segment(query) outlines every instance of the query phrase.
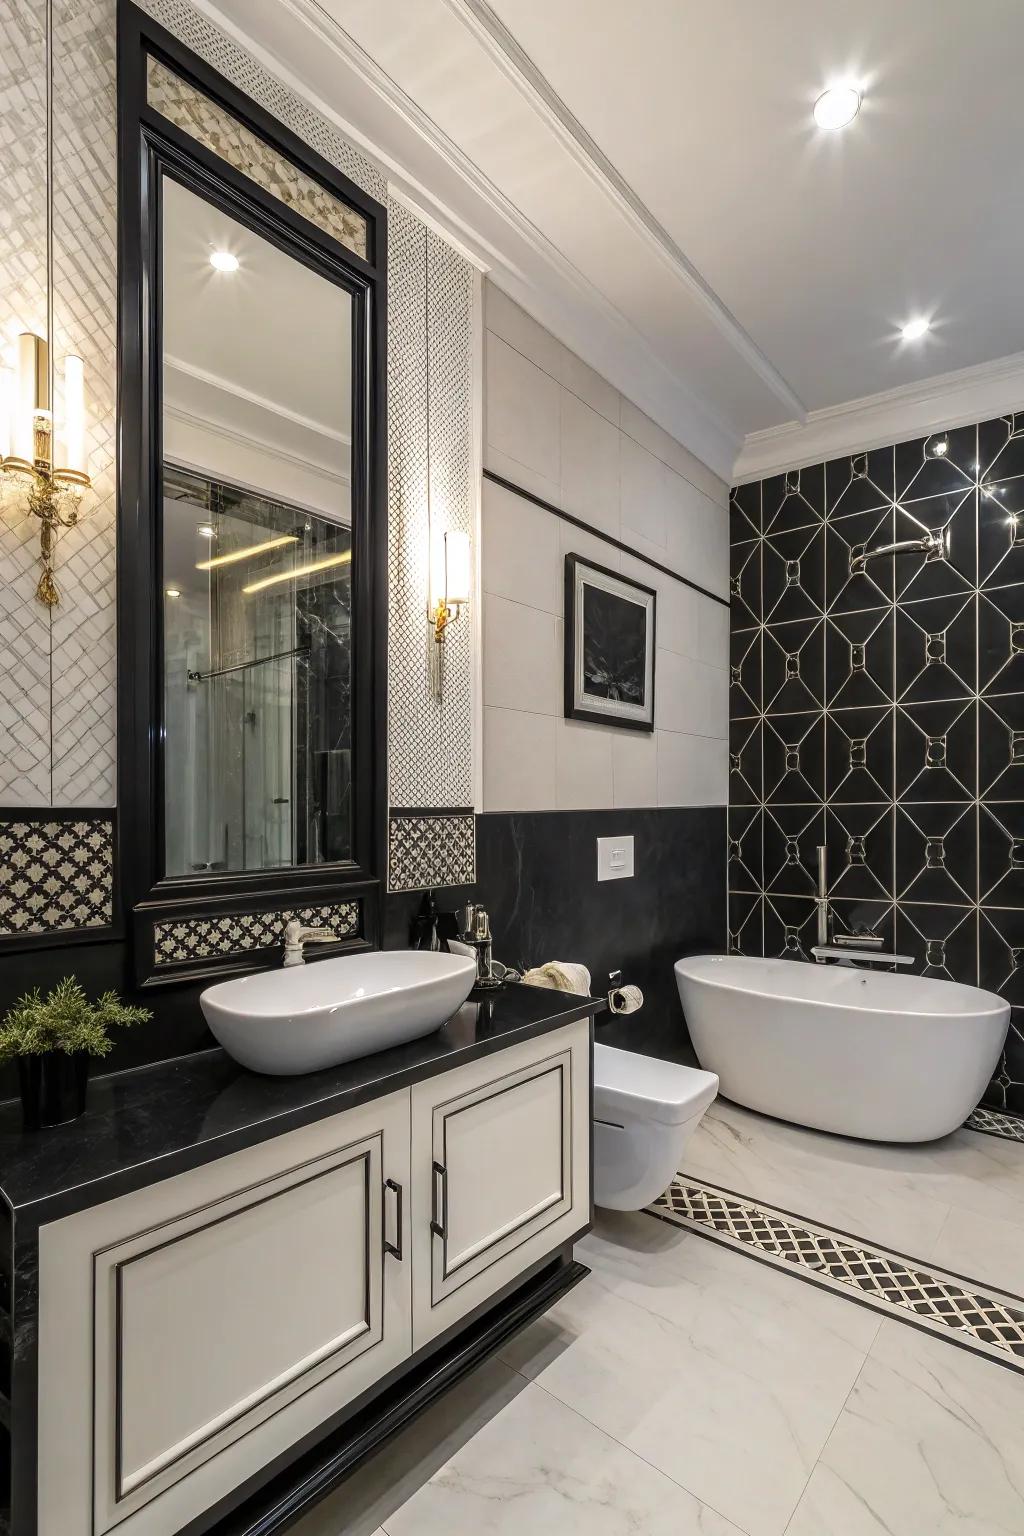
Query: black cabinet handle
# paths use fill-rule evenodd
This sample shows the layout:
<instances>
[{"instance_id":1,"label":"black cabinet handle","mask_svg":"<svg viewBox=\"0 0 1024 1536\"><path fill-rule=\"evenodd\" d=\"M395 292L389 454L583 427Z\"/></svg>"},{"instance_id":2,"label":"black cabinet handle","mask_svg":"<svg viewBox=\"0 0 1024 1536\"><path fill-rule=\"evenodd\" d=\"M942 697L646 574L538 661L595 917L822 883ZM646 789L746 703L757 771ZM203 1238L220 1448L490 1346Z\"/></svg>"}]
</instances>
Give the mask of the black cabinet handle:
<instances>
[{"instance_id":1,"label":"black cabinet handle","mask_svg":"<svg viewBox=\"0 0 1024 1536\"><path fill-rule=\"evenodd\" d=\"M447 1237L448 1217L448 1191L446 1167L434 1161L432 1167L433 1174L432 1183L432 1218L430 1224L432 1232L444 1241ZM438 1186L440 1180L440 1218L439 1215Z\"/></svg>"},{"instance_id":2,"label":"black cabinet handle","mask_svg":"<svg viewBox=\"0 0 1024 1536\"><path fill-rule=\"evenodd\" d=\"M386 1200L383 1214L384 1238L383 1246L386 1253L391 1255L401 1262L403 1258L403 1186L389 1177L384 1184L385 1197L387 1189L393 1191L397 1195L396 1212L397 1236L397 1244L393 1244L386 1239Z\"/></svg>"}]
</instances>

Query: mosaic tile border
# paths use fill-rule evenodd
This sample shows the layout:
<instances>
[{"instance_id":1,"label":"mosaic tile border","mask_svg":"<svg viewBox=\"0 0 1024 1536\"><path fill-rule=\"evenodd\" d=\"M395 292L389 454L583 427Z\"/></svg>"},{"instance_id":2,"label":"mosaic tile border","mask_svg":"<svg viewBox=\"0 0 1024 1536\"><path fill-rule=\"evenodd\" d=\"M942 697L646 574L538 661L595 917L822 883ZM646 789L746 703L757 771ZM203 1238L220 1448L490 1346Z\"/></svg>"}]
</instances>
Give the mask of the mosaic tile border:
<instances>
[{"instance_id":1,"label":"mosaic tile border","mask_svg":"<svg viewBox=\"0 0 1024 1536\"><path fill-rule=\"evenodd\" d=\"M351 902L284 910L276 908L247 913L230 913L157 922L153 930L154 964L158 970L198 960L229 957L278 946L282 943L282 928L287 921L297 918L305 924L332 928L339 940L359 936L361 924L361 902Z\"/></svg>"},{"instance_id":2,"label":"mosaic tile border","mask_svg":"<svg viewBox=\"0 0 1024 1536\"><path fill-rule=\"evenodd\" d=\"M735 1249L794 1276L869 1307L889 1317L920 1328L1011 1369L1024 1373L1024 1299L921 1263L912 1258L681 1174L647 1210L651 1215Z\"/></svg>"},{"instance_id":3,"label":"mosaic tile border","mask_svg":"<svg viewBox=\"0 0 1024 1536\"><path fill-rule=\"evenodd\" d=\"M417 811L400 813L392 812L389 822L388 887L391 892L411 891L474 884L476 879L476 821L472 809L456 811Z\"/></svg>"},{"instance_id":4,"label":"mosaic tile border","mask_svg":"<svg viewBox=\"0 0 1024 1536\"><path fill-rule=\"evenodd\" d=\"M110 928L113 923L113 895L114 828L112 813L59 816L50 810L36 814L8 815L0 819L0 942Z\"/></svg>"},{"instance_id":5,"label":"mosaic tile border","mask_svg":"<svg viewBox=\"0 0 1024 1536\"><path fill-rule=\"evenodd\" d=\"M966 1128L974 1131L1024 1143L1024 1117L994 1109L980 1104L968 1117L965 1123Z\"/></svg>"}]
</instances>

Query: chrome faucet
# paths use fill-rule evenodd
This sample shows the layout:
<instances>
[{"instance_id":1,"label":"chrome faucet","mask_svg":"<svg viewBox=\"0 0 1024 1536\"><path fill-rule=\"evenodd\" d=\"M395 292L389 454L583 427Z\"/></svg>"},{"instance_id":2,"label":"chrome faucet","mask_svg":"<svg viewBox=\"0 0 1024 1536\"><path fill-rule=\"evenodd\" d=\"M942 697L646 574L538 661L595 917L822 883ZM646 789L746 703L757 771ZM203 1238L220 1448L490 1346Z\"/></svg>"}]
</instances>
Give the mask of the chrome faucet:
<instances>
[{"instance_id":1,"label":"chrome faucet","mask_svg":"<svg viewBox=\"0 0 1024 1536\"><path fill-rule=\"evenodd\" d=\"M817 891L816 900L817 924L817 947L826 947L829 942L829 909L827 863L827 845L817 845Z\"/></svg>"},{"instance_id":2,"label":"chrome faucet","mask_svg":"<svg viewBox=\"0 0 1024 1536\"><path fill-rule=\"evenodd\" d=\"M831 960L847 966L862 963L875 963L899 966L914 964L913 956L883 951L883 937L869 932L833 935L830 941L830 908L827 869L827 846L817 845L817 891L815 902L817 917L817 941L811 952L817 964L823 964Z\"/></svg>"},{"instance_id":3,"label":"chrome faucet","mask_svg":"<svg viewBox=\"0 0 1024 1536\"><path fill-rule=\"evenodd\" d=\"M284 932L284 954L283 963L285 967L304 964L304 945L309 942L318 943L337 942L339 936L331 929L305 926L296 918L287 923Z\"/></svg>"}]
</instances>

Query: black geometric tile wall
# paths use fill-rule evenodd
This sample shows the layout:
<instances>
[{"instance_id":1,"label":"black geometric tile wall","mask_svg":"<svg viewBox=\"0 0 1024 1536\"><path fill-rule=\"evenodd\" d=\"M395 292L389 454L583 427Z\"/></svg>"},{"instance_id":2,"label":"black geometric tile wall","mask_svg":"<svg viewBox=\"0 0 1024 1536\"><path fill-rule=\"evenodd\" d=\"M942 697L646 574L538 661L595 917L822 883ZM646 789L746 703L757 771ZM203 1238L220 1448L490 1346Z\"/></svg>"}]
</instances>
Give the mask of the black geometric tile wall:
<instances>
[{"instance_id":1,"label":"black geometric tile wall","mask_svg":"<svg viewBox=\"0 0 1024 1536\"><path fill-rule=\"evenodd\" d=\"M730 947L741 953L807 957L815 938L816 847L827 845L835 929L879 933L888 947L912 954L921 974L978 984L1003 995L1014 1007L1006 1053L985 1100L1024 1112L1024 413L794 470L734 489L731 494L732 598L729 833ZM942 534L946 552L935 559L917 552L858 563L865 550Z\"/></svg>"}]
</instances>

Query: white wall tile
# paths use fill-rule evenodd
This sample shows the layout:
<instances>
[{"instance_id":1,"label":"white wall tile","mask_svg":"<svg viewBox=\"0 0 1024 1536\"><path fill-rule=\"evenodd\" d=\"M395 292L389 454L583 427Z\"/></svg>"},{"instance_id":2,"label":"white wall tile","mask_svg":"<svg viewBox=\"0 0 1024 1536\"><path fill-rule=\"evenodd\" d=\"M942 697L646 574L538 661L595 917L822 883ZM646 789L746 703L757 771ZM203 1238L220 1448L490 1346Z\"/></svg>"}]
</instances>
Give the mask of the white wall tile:
<instances>
[{"instance_id":1,"label":"white wall tile","mask_svg":"<svg viewBox=\"0 0 1024 1536\"><path fill-rule=\"evenodd\" d=\"M575 360L566 348L549 332L503 292L490 280L484 284L484 322L486 330L494 333L552 377L561 383Z\"/></svg>"},{"instance_id":2,"label":"white wall tile","mask_svg":"<svg viewBox=\"0 0 1024 1536\"><path fill-rule=\"evenodd\" d=\"M484 443L483 460L486 468L552 505L559 506L561 498L560 482L551 480L491 445Z\"/></svg>"},{"instance_id":3,"label":"white wall tile","mask_svg":"<svg viewBox=\"0 0 1024 1536\"><path fill-rule=\"evenodd\" d=\"M710 666L691 657L685 657L659 647L656 658L655 719L658 729L724 739L728 734L727 674L723 669Z\"/></svg>"},{"instance_id":4,"label":"white wall tile","mask_svg":"<svg viewBox=\"0 0 1024 1536\"><path fill-rule=\"evenodd\" d=\"M631 808L656 806L658 802L657 779L657 733L618 729L612 741L613 803L615 807Z\"/></svg>"},{"instance_id":5,"label":"white wall tile","mask_svg":"<svg viewBox=\"0 0 1024 1536\"><path fill-rule=\"evenodd\" d=\"M520 811L553 809L556 805L556 767L555 730L557 723L553 717L485 706L484 713L484 811Z\"/></svg>"},{"instance_id":6,"label":"white wall tile","mask_svg":"<svg viewBox=\"0 0 1024 1536\"><path fill-rule=\"evenodd\" d=\"M675 513L668 520L668 565L702 586L722 596L728 596L729 570L729 530L727 509L718 506L681 477L673 474L670 487Z\"/></svg>"},{"instance_id":7,"label":"white wall tile","mask_svg":"<svg viewBox=\"0 0 1024 1536\"><path fill-rule=\"evenodd\" d=\"M730 655L730 613L728 607L691 593L696 606L698 622L698 647L695 653L700 660L724 670L728 668Z\"/></svg>"},{"instance_id":8,"label":"white wall tile","mask_svg":"<svg viewBox=\"0 0 1024 1536\"><path fill-rule=\"evenodd\" d=\"M561 371L558 376L566 388L618 428L620 423L621 396L617 390L573 353L563 347Z\"/></svg>"},{"instance_id":9,"label":"white wall tile","mask_svg":"<svg viewBox=\"0 0 1024 1536\"><path fill-rule=\"evenodd\" d=\"M669 501L666 469L659 459L625 435L621 443L621 523L624 541L633 542L637 538L647 544L653 557L665 561L668 544L668 515Z\"/></svg>"},{"instance_id":10,"label":"white wall tile","mask_svg":"<svg viewBox=\"0 0 1024 1536\"><path fill-rule=\"evenodd\" d=\"M516 599L558 615L562 613L563 593L562 566L559 531L563 525L549 513L486 479L483 483L481 564L483 590L487 594Z\"/></svg>"},{"instance_id":11,"label":"white wall tile","mask_svg":"<svg viewBox=\"0 0 1024 1536\"><path fill-rule=\"evenodd\" d=\"M620 533L619 502L619 451L620 433L616 427L564 388L561 395L561 509L617 537Z\"/></svg>"},{"instance_id":12,"label":"white wall tile","mask_svg":"<svg viewBox=\"0 0 1024 1536\"><path fill-rule=\"evenodd\" d=\"M559 521L559 544L564 566L564 555L574 553L591 562L616 572L620 570L623 557L618 549L595 536L568 523Z\"/></svg>"},{"instance_id":13,"label":"white wall tile","mask_svg":"<svg viewBox=\"0 0 1024 1536\"><path fill-rule=\"evenodd\" d=\"M561 620L552 614L492 594L485 606L484 615L483 658L484 695L488 704L496 707L551 715L562 714Z\"/></svg>"},{"instance_id":14,"label":"white wall tile","mask_svg":"<svg viewBox=\"0 0 1024 1536\"><path fill-rule=\"evenodd\" d=\"M697 458L623 396L620 408L620 425L623 431L722 506L728 506L728 486Z\"/></svg>"},{"instance_id":15,"label":"white wall tile","mask_svg":"<svg viewBox=\"0 0 1024 1536\"><path fill-rule=\"evenodd\" d=\"M493 333L486 336L486 442L492 447L556 484L560 483L559 425L561 388L551 377Z\"/></svg>"},{"instance_id":16,"label":"white wall tile","mask_svg":"<svg viewBox=\"0 0 1024 1536\"><path fill-rule=\"evenodd\" d=\"M579 721L561 719L556 721L556 808L563 809L604 808L613 805L612 749L611 738L614 732L608 728Z\"/></svg>"},{"instance_id":17,"label":"white wall tile","mask_svg":"<svg viewBox=\"0 0 1024 1536\"><path fill-rule=\"evenodd\" d=\"M659 731L657 735L658 765L658 806L703 805L726 805L728 801L728 743L724 740Z\"/></svg>"}]
</instances>

